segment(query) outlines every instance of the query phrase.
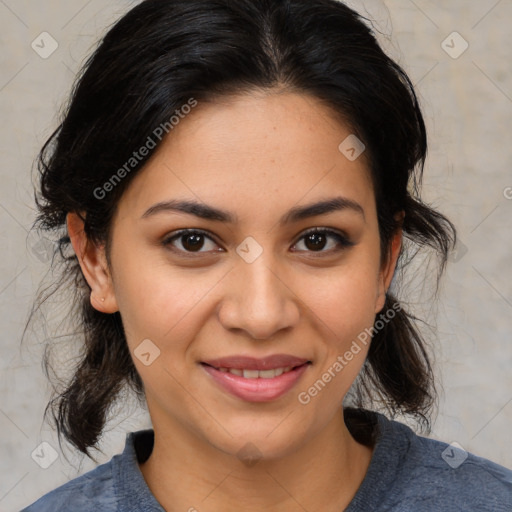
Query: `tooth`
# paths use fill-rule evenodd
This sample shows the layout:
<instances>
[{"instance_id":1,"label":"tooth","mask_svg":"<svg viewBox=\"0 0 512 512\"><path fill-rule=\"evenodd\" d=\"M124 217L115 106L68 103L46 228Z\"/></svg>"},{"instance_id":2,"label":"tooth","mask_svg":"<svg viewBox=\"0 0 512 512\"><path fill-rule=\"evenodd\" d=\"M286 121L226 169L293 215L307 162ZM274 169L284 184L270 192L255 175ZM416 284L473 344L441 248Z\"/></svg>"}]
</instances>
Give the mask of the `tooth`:
<instances>
[{"instance_id":1,"label":"tooth","mask_svg":"<svg viewBox=\"0 0 512 512\"><path fill-rule=\"evenodd\" d=\"M218 370L225 373L228 372L246 378L271 378L279 376L283 374L292 370L293 368L292 366L288 366L288 367L265 370L253 370L245 369L223 368L218 368Z\"/></svg>"}]
</instances>

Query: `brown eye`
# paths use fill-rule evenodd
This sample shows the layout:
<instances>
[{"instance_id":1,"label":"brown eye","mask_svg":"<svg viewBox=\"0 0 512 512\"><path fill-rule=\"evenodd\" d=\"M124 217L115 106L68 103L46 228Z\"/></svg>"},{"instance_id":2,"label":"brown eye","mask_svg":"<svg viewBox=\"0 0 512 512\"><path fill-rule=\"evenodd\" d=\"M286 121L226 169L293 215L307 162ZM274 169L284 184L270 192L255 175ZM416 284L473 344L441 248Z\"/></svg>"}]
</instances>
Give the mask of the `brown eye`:
<instances>
[{"instance_id":1,"label":"brown eye","mask_svg":"<svg viewBox=\"0 0 512 512\"><path fill-rule=\"evenodd\" d=\"M322 233L312 233L304 237L305 245L308 249L315 251L320 250L324 248L327 242L327 237Z\"/></svg>"},{"instance_id":2,"label":"brown eye","mask_svg":"<svg viewBox=\"0 0 512 512\"><path fill-rule=\"evenodd\" d=\"M303 239L306 252L311 252L328 253L346 248L355 245L355 243L351 241L341 234L331 230L314 228L303 235L297 246ZM327 250L323 250L328 244L329 246ZM329 240L334 240L334 241L329 244Z\"/></svg>"},{"instance_id":3,"label":"brown eye","mask_svg":"<svg viewBox=\"0 0 512 512\"><path fill-rule=\"evenodd\" d=\"M178 252L189 253L202 253L214 251L217 245L209 235L202 231L198 230L181 230L165 238L161 243L165 246L169 246L174 250ZM208 240L210 243L210 247L208 247ZM206 245L206 250L201 250L205 247Z\"/></svg>"},{"instance_id":4,"label":"brown eye","mask_svg":"<svg viewBox=\"0 0 512 512\"><path fill-rule=\"evenodd\" d=\"M201 234L188 234L184 235L181 235L181 243L184 248L188 251L196 251L201 249L204 244L204 236Z\"/></svg>"}]
</instances>

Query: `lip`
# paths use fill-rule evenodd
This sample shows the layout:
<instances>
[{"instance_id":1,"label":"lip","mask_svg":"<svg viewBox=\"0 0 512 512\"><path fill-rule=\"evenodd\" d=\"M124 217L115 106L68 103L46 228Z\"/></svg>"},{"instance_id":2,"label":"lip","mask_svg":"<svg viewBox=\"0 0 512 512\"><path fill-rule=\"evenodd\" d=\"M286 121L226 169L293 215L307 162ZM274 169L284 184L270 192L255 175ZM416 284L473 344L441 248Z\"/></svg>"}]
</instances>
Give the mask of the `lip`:
<instances>
[{"instance_id":1,"label":"lip","mask_svg":"<svg viewBox=\"0 0 512 512\"><path fill-rule=\"evenodd\" d=\"M309 360L286 354L275 354L262 358L256 358L248 356L238 355L208 360L201 362L215 368L233 368L255 370L266 370L280 368L285 368L289 366L295 367L305 364Z\"/></svg>"},{"instance_id":2,"label":"lip","mask_svg":"<svg viewBox=\"0 0 512 512\"><path fill-rule=\"evenodd\" d=\"M201 363L202 368L226 391L235 396L243 400L250 402L266 402L274 400L282 396L293 388L311 363L307 361L287 372L272 378L246 378L227 372L223 372L208 364ZM259 369L245 366L241 368L250 369Z\"/></svg>"}]
</instances>

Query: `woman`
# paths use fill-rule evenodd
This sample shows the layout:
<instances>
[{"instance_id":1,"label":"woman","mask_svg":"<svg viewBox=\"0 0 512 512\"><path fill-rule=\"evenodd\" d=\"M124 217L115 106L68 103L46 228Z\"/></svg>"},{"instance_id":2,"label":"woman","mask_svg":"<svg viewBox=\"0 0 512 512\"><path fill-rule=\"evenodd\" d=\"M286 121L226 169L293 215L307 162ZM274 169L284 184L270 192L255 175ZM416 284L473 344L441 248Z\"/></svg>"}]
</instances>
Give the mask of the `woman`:
<instances>
[{"instance_id":1,"label":"woman","mask_svg":"<svg viewBox=\"0 0 512 512\"><path fill-rule=\"evenodd\" d=\"M40 227L60 234L64 281L76 288L85 352L66 388L49 405L60 434L85 455L98 444L112 404L127 384L148 407L153 429L128 433L125 450L108 462L42 497L24 510L197 511L397 511L512 510L512 471L451 445L416 435L410 428L373 410L383 406L391 414L412 415L427 431L436 396L432 369L422 336L394 292L393 278L405 265L406 241L438 250L441 274L457 235L453 223L418 198L427 145L424 122L411 82L402 69L382 52L370 30L355 12L336 0L145 0L123 17L105 37L81 74L62 124L40 152L41 190L38 200Z\"/></svg>"}]
</instances>

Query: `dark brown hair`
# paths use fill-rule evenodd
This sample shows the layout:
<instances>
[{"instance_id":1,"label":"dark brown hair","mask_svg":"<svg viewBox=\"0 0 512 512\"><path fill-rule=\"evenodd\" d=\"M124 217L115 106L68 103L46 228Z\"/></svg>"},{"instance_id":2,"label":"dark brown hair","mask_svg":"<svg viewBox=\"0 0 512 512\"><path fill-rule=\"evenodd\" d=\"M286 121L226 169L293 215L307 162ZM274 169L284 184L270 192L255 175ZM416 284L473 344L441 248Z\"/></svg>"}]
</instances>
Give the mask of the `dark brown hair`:
<instances>
[{"instance_id":1,"label":"dark brown hair","mask_svg":"<svg viewBox=\"0 0 512 512\"><path fill-rule=\"evenodd\" d=\"M214 101L217 97L259 89L265 91L276 89L313 95L345 119L364 145L376 197L382 259L388 255L392 236L398 226L394 214L404 209L404 243L399 259L400 272L409 262L404 254L406 247L432 248L439 257L438 283L456 238L455 226L443 215L420 200L420 189L427 148L425 125L411 81L401 67L382 51L369 25L358 14L337 0L145 0L127 13L106 34L79 74L60 125L48 140L39 154L40 190L35 194L39 213L34 227L54 235L59 248L53 260L54 269L61 272L61 280L36 299L36 309L57 289L72 293L70 313L79 319L80 331L71 337L79 346L78 360L47 406L46 413L51 412L59 433L84 454L97 445L110 410L122 390L131 388L143 402L143 385L128 350L120 314L103 314L90 306L90 290L72 250L66 228L67 212L85 213L85 231L91 242L109 244L111 221L120 196L150 156L141 159L107 195L96 193L154 132L193 97L199 102ZM389 291L383 311L393 308L397 314L373 335L366 363L349 393L351 406L384 405L391 412L414 415L422 426L429 426L429 415L436 398L432 366L415 317ZM46 374L53 379L51 353L59 346L50 338L45 357Z\"/></svg>"}]
</instances>

